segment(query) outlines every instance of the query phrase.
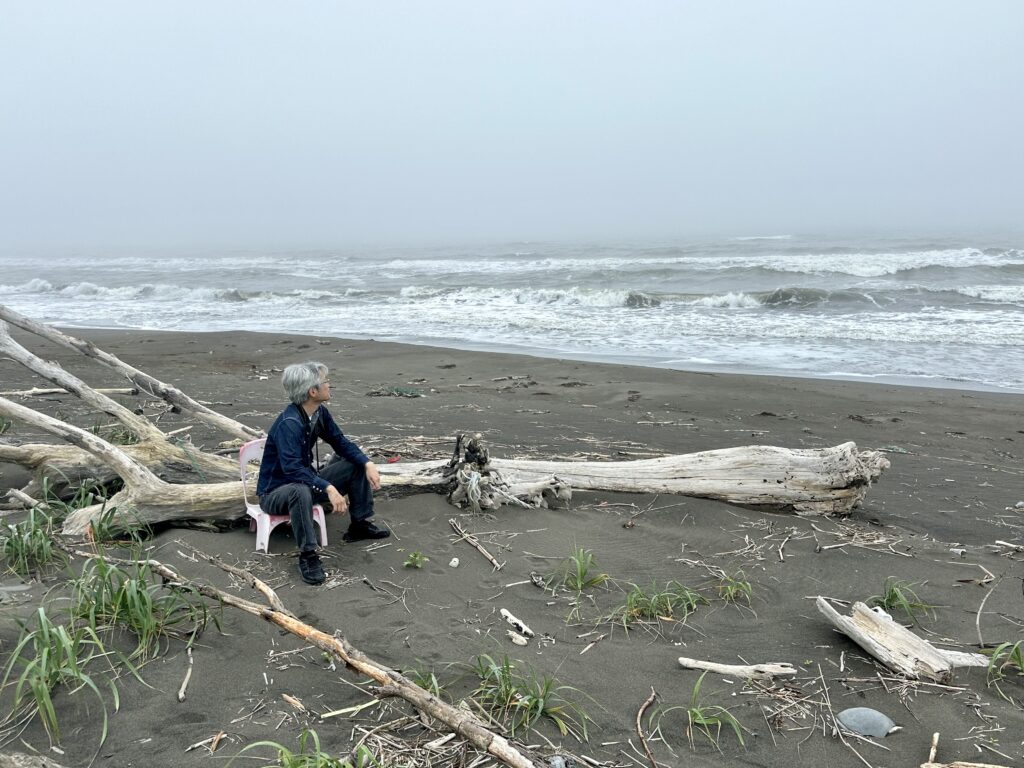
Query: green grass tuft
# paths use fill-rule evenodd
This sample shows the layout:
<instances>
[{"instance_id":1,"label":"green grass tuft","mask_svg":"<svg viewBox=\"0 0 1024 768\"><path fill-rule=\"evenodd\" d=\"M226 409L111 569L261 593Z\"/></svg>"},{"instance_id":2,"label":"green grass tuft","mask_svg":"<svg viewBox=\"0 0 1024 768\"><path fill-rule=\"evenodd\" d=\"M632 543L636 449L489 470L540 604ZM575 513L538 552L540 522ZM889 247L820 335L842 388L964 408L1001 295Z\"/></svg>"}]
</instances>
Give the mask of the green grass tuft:
<instances>
[{"instance_id":1,"label":"green grass tuft","mask_svg":"<svg viewBox=\"0 0 1024 768\"><path fill-rule=\"evenodd\" d=\"M684 621L701 604L706 604L707 600L696 591L676 581L670 581L665 584L663 588L654 583L646 590L636 585L627 593L625 603L614 611L610 619L621 622L626 628L637 622L663 620Z\"/></svg>"},{"instance_id":2,"label":"green grass tuft","mask_svg":"<svg viewBox=\"0 0 1024 768\"><path fill-rule=\"evenodd\" d=\"M888 577L884 584L882 594L873 596L868 599L868 604L881 607L890 614L899 608L912 622L918 623L918 613L935 617L934 606L923 602L912 588L919 585Z\"/></svg>"},{"instance_id":3,"label":"green grass tuft","mask_svg":"<svg viewBox=\"0 0 1024 768\"><path fill-rule=\"evenodd\" d=\"M362 744L357 747L354 761L335 757L322 750L318 734L313 730L305 730L299 735L299 752L294 752L277 742L267 740L256 742L245 747L228 762L229 766L239 757L251 750L267 748L276 752L275 763L261 763L261 764L278 766L282 768L379 768L380 764L370 750Z\"/></svg>"},{"instance_id":4,"label":"green grass tuft","mask_svg":"<svg viewBox=\"0 0 1024 768\"><path fill-rule=\"evenodd\" d=\"M32 629L23 623L21 636L16 646L8 657L0 687L14 686L12 712L8 719L20 717L20 713L28 709L28 718L38 716L53 744L60 742L60 729L53 698L54 690L62 687L72 694L80 690L91 691L100 703L102 712L101 744L105 741L108 731L108 714L106 701L97 683L85 668L94 658L106 658L108 654L96 632L88 627L71 627L55 624L46 613L45 607L40 607L36 614L36 626ZM119 697L113 680L107 680L115 712L119 706Z\"/></svg>"},{"instance_id":5,"label":"green grass tuft","mask_svg":"<svg viewBox=\"0 0 1024 768\"><path fill-rule=\"evenodd\" d=\"M592 551L576 547L571 555L560 563L560 568L546 578L546 583L550 586L560 586L578 593L588 588L599 586L605 583L609 578L606 573L594 573L596 562Z\"/></svg>"},{"instance_id":6,"label":"green grass tuft","mask_svg":"<svg viewBox=\"0 0 1024 768\"><path fill-rule=\"evenodd\" d=\"M202 598L192 591L151 581L152 571L146 563L139 563L134 574L96 557L88 561L83 568L81 577L70 582L72 607L71 615L95 632L110 628L126 629L137 637L137 645L130 658L149 659L158 654L164 642L171 638L179 638L191 643L206 627L211 620L216 621Z\"/></svg>"},{"instance_id":7,"label":"green grass tuft","mask_svg":"<svg viewBox=\"0 0 1024 768\"><path fill-rule=\"evenodd\" d=\"M571 735L581 741L587 741L587 724L592 720L579 705L564 697L567 693L580 691L570 686L561 685L551 676L532 673L527 675L521 674L515 664L505 655L499 662L485 653L475 657L472 668L480 682L471 695L477 699L483 707L507 725L513 738L518 730L533 728L542 718L551 721L562 736Z\"/></svg>"},{"instance_id":8,"label":"green grass tuft","mask_svg":"<svg viewBox=\"0 0 1024 768\"><path fill-rule=\"evenodd\" d=\"M53 563L64 564L67 556L54 544L54 518L40 507L30 509L25 520L17 524L8 524L6 533L2 538L0 550L8 569L24 577Z\"/></svg>"}]
</instances>

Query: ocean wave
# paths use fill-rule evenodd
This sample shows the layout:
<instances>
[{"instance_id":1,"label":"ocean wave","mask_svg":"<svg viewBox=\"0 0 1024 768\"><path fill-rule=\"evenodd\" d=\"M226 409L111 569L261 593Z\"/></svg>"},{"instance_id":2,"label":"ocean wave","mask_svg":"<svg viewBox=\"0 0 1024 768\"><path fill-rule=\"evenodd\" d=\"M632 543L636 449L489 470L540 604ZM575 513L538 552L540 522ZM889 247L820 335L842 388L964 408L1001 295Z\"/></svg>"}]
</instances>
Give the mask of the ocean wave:
<instances>
[{"instance_id":1,"label":"ocean wave","mask_svg":"<svg viewBox=\"0 0 1024 768\"><path fill-rule=\"evenodd\" d=\"M955 292L969 297L997 303L1018 304L1024 304L1024 285L975 285L958 287Z\"/></svg>"},{"instance_id":2,"label":"ocean wave","mask_svg":"<svg viewBox=\"0 0 1024 768\"><path fill-rule=\"evenodd\" d=\"M762 307L763 303L761 300L750 294L739 292L730 292L725 294L706 296L687 302L690 306L713 308L740 308L745 309Z\"/></svg>"},{"instance_id":3,"label":"ocean wave","mask_svg":"<svg viewBox=\"0 0 1024 768\"><path fill-rule=\"evenodd\" d=\"M558 305L592 307L621 307L634 308L657 307L662 299L648 293L630 290L568 288L564 289L498 288L471 287L457 288L438 288L427 286L408 286L401 289L392 303L398 302L398 298L452 305L483 305L497 307L506 307L520 305Z\"/></svg>"}]
</instances>

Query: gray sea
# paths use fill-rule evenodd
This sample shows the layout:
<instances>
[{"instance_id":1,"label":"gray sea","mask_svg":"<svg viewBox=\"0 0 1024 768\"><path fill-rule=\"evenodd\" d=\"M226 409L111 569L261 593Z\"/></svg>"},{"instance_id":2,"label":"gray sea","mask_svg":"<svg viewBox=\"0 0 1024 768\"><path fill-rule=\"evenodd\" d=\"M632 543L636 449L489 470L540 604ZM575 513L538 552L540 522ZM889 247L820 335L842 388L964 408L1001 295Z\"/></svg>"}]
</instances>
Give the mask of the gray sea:
<instances>
[{"instance_id":1,"label":"gray sea","mask_svg":"<svg viewBox=\"0 0 1024 768\"><path fill-rule=\"evenodd\" d=\"M68 326L203 331L237 329L360 338L684 369L864 380L943 387L1024 392L1024 243L988 238L930 238L847 239L782 234L687 242L514 242L467 246L361 247L298 251L172 250L55 253L9 252L0 255L0 302L41 321Z\"/></svg>"}]
</instances>

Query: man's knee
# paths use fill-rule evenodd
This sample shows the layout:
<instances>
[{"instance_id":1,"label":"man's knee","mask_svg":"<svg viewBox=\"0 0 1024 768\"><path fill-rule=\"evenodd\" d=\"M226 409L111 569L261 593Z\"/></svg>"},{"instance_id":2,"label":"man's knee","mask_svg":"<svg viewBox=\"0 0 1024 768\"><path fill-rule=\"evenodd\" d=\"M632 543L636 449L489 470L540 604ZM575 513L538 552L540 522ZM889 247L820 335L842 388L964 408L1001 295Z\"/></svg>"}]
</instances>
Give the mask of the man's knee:
<instances>
[{"instance_id":1,"label":"man's knee","mask_svg":"<svg viewBox=\"0 0 1024 768\"><path fill-rule=\"evenodd\" d=\"M289 510L302 509L310 509L312 506L312 491L308 485L297 483L287 486L287 505Z\"/></svg>"}]
</instances>

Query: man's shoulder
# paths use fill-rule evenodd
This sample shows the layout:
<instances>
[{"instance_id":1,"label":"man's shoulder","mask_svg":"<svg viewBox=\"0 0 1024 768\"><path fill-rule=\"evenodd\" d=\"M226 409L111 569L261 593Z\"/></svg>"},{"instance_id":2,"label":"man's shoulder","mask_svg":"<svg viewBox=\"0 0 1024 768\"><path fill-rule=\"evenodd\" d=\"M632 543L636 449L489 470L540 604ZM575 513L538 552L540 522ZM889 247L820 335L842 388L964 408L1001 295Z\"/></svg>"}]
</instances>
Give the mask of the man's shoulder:
<instances>
[{"instance_id":1,"label":"man's shoulder","mask_svg":"<svg viewBox=\"0 0 1024 768\"><path fill-rule=\"evenodd\" d=\"M298 409L294 404L290 404L279 414L271 426L270 431L278 429L292 422L301 426L303 421Z\"/></svg>"}]
</instances>

